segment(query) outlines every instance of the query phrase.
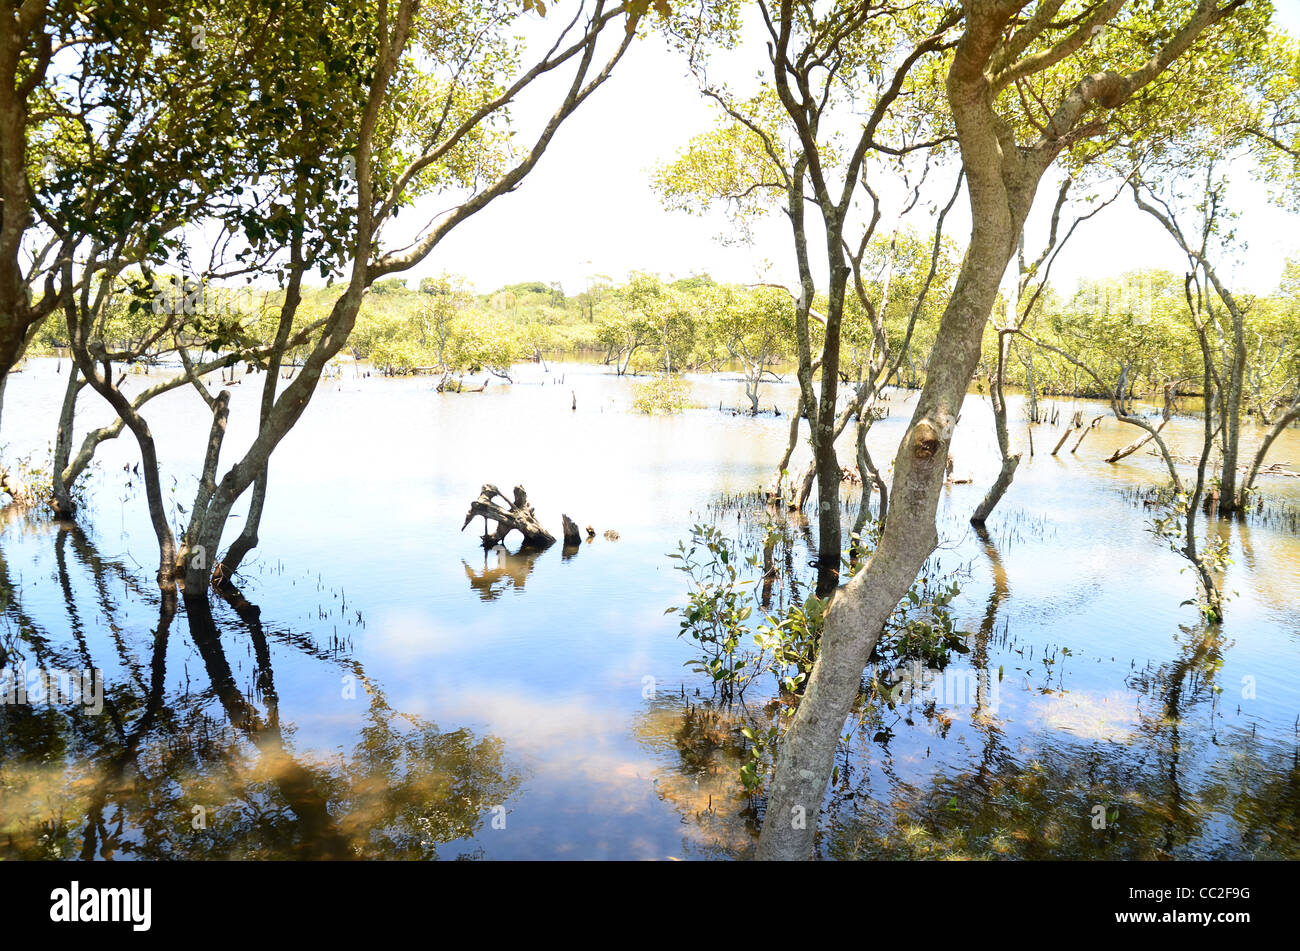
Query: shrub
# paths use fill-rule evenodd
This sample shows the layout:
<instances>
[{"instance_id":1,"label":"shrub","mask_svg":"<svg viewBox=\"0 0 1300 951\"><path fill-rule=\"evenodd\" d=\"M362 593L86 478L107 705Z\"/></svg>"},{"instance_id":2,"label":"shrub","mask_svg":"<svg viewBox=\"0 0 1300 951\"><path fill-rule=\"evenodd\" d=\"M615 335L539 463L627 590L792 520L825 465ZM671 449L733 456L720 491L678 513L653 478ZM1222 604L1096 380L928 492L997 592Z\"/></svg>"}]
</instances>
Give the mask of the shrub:
<instances>
[{"instance_id":1,"label":"shrub","mask_svg":"<svg viewBox=\"0 0 1300 951\"><path fill-rule=\"evenodd\" d=\"M690 391L690 384L679 377L665 374L660 374L650 381L635 387L633 405L636 410L648 414L661 413L670 414L679 412L686 407Z\"/></svg>"}]
</instances>

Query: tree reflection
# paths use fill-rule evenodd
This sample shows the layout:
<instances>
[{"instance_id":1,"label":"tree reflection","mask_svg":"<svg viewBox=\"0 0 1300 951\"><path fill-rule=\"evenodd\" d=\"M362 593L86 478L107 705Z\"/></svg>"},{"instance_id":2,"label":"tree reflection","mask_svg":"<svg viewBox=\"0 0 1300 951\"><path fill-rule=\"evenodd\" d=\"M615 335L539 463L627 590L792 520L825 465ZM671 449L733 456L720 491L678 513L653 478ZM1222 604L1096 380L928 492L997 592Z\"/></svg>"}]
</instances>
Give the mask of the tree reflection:
<instances>
[{"instance_id":1,"label":"tree reflection","mask_svg":"<svg viewBox=\"0 0 1300 951\"><path fill-rule=\"evenodd\" d=\"M509 588L522 590L537 558L544 553L544 549L524 547L512 554L503 544L484 552L484 561L482 569L476 569L467 563L463 563L471 588L479 593L481 600L490 601L497 599ZM489 558L495 558L495 565L489 565Z\"/></svg>"},{"instance_id":2,"label":"tree reflection","mask_svg":"<svg viewBox=\"0 0 1300 951\"><path fill-rule=\"evenodd\" d=\"M835 858L998 858L1041 859L1294 858L1300 856L1300 745L1267 744L1252 733L1234 729L1232 737L1219 737L1205 724L1183 731L1191 716L1216 717L1216 675L1222 661L1223 637L1218 626L1184 627L1176 640L1177 654L1168 663L1133 675L1128 685L1137 693L1137 725L1124 742L1080 740L1058 731L1010 746L1002 735L989 730L981 757L967 768L941 766L922 783L907 783L891 775L888 790L873 801L869 789L860 790L859 808L837 815L822 843L824 853ZM1234 752L1227 756L1207 746L1228 746Z\"/></svg>"},{"instance_id":3,"label":"tree reflection","mask_svg":"<svg viewBox=\"0 0 1300 951\"><path fill-rule=\"evenodd\" d=\"M1219 626L1203 624L1179 629L1168 660L1131 673L1125 682L1132 709L1078 689L1026 687L1026 698L1050 711L1045 717L1030 709L1022 724L1002 719L983 682L965 708L920 704L883 728L878 705L864 704L856 727L838 752L819 839L818 855L842 859L1123 859L1300 857L1300 744L1265 740L1250 729L1224 729L1218 676L1228 644ZM772 721L763 707L716 710L683 691L682 695L651 700L635 725L636 736L660 760L655 789L682 816L684 855L743 858L751 853L764 802L745 793L738 775L750 747L740 729L762 732ZM971 641L970 666L997 672L996 650L1013 592L999 550L988 534L978 535L990 568L989 590ZM1124 725L1082 730L1116 715L1115 705L1124 707Z\"/></svg>"},{"instance_id":4,"label":"tree reflection","mask_svg":"<svg viewBox=\"0 0 1300 951\"><path fill-rule=\"evenodd\" d=\"M430 722L394 710L357 661L317 646L310 636L264 628L259 610L236 591L227 592L218 617L206 597L178 603L174 593L138 584L122 563L102 557L76 525L59 525L53 539L63 613L35 618L11 578L0 544L0 614L8 631L9 661L48 667L102 668L106 679L102 713L51 703L0 705L0 857L14 859L85 858L437 858L440 845L474 837L489 811L514 796L520 780L508 767L502 741L463 730L443 731ZM328 755L294 747L294 725L282 718L272 663L272 640L315 665L327 666L355 684L364 709L351 750ZM200 683L179 680L167 691L167 661L180 614L203 666ZM146 644L131 632L109 590L124 583L133 607L152 604L157 619ZM255 673L247 691L240 688L226 651L241 630L249 638ZM91 644L111 644L116 658L94 657ZM90 596L80 595L79 581L89 581Z\"/></svg>"},{"instance_id":5,"label":"tree reflection","mask_svg":"<svg viewBox=\"0 0 1300 951\"><path fill-rule=\"evenodd\" d=\"M740 729L749 723L742 705L719 709L710 704L669 697L653 699L633 727L639 743L659 756L664 765L656 774L654 781L659 797L681 813L684 825L683 854L706 858L735 858L747 856L752 850L759 826L755 802L744 790L739 780L739 770L748 757L748 745Z\"/></svg>"}]
</instances>

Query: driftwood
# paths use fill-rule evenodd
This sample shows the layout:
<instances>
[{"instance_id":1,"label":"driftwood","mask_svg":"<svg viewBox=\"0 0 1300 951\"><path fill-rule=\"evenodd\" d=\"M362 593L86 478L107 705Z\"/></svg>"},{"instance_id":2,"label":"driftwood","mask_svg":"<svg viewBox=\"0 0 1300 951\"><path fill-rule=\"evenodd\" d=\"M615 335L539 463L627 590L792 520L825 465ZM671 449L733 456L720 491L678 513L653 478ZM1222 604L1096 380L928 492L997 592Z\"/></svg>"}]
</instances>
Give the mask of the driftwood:
<instances>
[{"instance_id":1,"label":"driftwood","mask_svg":"<svg viewBox=\"0 0 1300 951\"><path fill-rule=\"evenodd\" d=\"M453 382L448 377L444 377L439 383L436 388L437 392L473 393L484 392L488 385L490 379L485 379L482 385L476 388L470 387L465 387L462 379L458 379Z\"/></svg>"},{"instance_id":2,"label":"driftwood","mask_svg":"<svg viewBox=\"0 0 1300 951\"><path fill-rule=\"evenodd\" d=\"M556 540L536 519L532 506L528 504L526 492L522 486L516 486L513 491L514 499L510 500L494 485L484 483L478 498L472 502L462 527L462 532L474 517L483 517L485 521L485 534L481 536L484 547L489 548L498 544L512 531L518 531L524 536L525 544L538 547L552 545ZM495 529L488 533L486 524L489 520L496 523ZM505 508L495 503L496 497L506 504Z\"/></svg>"},{"instance_id":3,"label":"driftwood","mask_svg":"<svg viewBox=\"0 0 1300 951\"><path fill-rule=\"evenodd\" d=\"M1283 462L1277 462L1262 467L1258 470L1258 474L1262 475L1266 474L1293 477L1300 477L1300 472L1294 471L1289 468L1289 463ZM1240 472L1247 472L1250 467L1243 465L1238 467Z\"/></svg>"},{"instance_id":4,"label":"driftwood","mask_svg":"<svg viewBox=\"0 0 1300 951\"><path fill-rule=\"evenodd\" d=\"M1109 463L1114 463L1136 452L1154 439L1154 434L1148 431L1127 445L1116 450L1103 461ZM1155 429L1157 435L1169 420L1165 417Z\"/></svg>"}]
</instances>

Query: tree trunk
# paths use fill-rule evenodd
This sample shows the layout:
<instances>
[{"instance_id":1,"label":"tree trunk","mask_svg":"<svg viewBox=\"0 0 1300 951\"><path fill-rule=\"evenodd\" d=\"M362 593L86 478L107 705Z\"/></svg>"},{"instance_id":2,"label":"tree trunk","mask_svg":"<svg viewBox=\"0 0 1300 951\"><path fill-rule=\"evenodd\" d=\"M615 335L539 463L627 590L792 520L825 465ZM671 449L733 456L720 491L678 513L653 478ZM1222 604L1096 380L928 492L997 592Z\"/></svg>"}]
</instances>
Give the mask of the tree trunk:
<instances>
[{"instance_id":1,"label":"tree trunk","mask_svg":"<svg viewBox=\"0 0 1300 951\"><path fill-rule=\"evenodd\" d=\"M1001 457L1001 468L994 482L972 515L970 521L974 526L983 526L993 510L1000 501L1011 484L1022 454L1011 454L1004 389L1005 365L1009 343L1008 334L999 332L997 362L990 388L990 396L994 414L995 430ZM1036 414L1036 405L1033 410Z\"/></svg>"},{"instance_id":2,"label":"tree trunk","mask_svg":"<svg viewBox=\"0 0 1300 951\"><path fill-rule=\"evenodd\" d=\"M820 648L806 692L778 752L767 812L757 850L759 859L803 859L811 856L819 811L845 720L859 692L863 671L888 617L914 581L937 542L935 515L944 476L948 448L966 390L979 358L982 331L1013 250L1015 227L1005 196L991 195L989 182L971 178L974 230L954 291L945 310L928 365L929 370L910 425L896 455L892 505L878 546L869 563L836 595L827 614Z\"/></svg>"},{"instance_id":3,"label":"tree trunk","mask_svg":"<svg viewBox=\"0 0 1300 951\"><path fill-rule=\"evenodd\" d=\"M1038 395L1037 385L1034 370L1032 351L1026 351L1021 356L1021 361L1026 371L1026 386L1028 401L1028 416L1031 424L1039 422Z\"/></svg>"},{"instance_id":4,"label":"tree trunk","mask_svg":"<svg viewBox=\"0 0 1300 951\"><path fill-rule=\"evenodd\" d=\"M970 520L973 525L983 526L991 513L1012 483L1022 456L1021 452L1003 457L1001 467L998 475L981 502L977 507Z\"/></svg>"},{"instance_id":5,"label":"tree trunk","mask_svg":"<svg viewBox=\"0 0 1300 951\"><path fill-rule=\"evenodd\" d=\"M868 414L864 412L859 415L856 437L856 452L858 468L862 478L862 493L857 514L852 529L854 540L851 555L855 562L867 553L861 539L868 520L871 518L870 505L873 487L880 491L880 505L876 519L879 524L883 524L887 516L888 508L888 490L867 448L866 437L870 427Z\"/></svg>"},{"instance_id":6,"label":"tree trunk","mask_svg":"<svg viewBox=\"0 0 1300 951\"><path fill-rule=\"evenodd\" d=\"M1231 516L1237 513L1239 500L1237 487L1240 441L1241 405L1244 388L1244 377L1246 358L1243 319L1233 303L1230 307L1233 323L1231 367L1227 383L1227 391L1221 404L1221 434L1223 453L1219 490L1220 494L1218 510L1221 515Z\"/></svg>"},{"instance_id":7,"label":"tree trunk","mask_svg":"<svg viewBox=\"0 0 1300 951\"><path fill-rule=\"evenodd\" d=\"M259 534L260 522L264 508L268 485L268 462L256 478L253 487L244 527L213 568L212 581L217 588L224 588L232 584L232 578L244 559L260 542Z\"/></svg>"},{"instance_id":8,"label":"tree trunk","mask_svg":"<svg viewBox=\"0 0 1300 951\"><path fill-rule=\"evenodd\" d=\"M65 478L69 466L77 397L82 387L77 365L74 359L71 363L60 411L51 473L53 498L51 507L58 518L71 518L75 513L76 507L70 493L71 483Z\"/></svg>"},{"instance_id":9,"label":"tree trunk","mask_svg":"<svg viewBox=\"0 0 1300 951\"><path fill-rule=\"evenodd\" d=\"M784 482L793 452L797 444L799 427L803 412L802 398L800 398L791 415L788 440L782 457L777 467L773 483L768 494L770 501L780 502L783 497Z\"/></svg>"},{"instance_id":10,"label":"tree trunk","mask_svg":"<svg viewBox=\"0 0 1300 951\"><path fill-rule=\"evenodd\" d=\"M70 337L71 351L77 366L92 387L102 395L135 436L141 455L141 475L144 481L149 515L159 546L160 558L157 576L160 586L169 587L174 584L176 572L176 543L167 515L161 489L157 451L153 436L146 421L113 382L111 365L104 360L105 372L101 375L97 370L88 339L92 314L81 312L86 308L79 307L71 292L64 295L65 317ZM72 262L68 260L63 263L64 284L73 287ZM105 276L103 280L111 280L111 276Z\"/></svg>"},{"instance_id":11,"label":"tree trunk","mask_svg":"<svg viewBox=\"0 0 1300 951\"><path fill-rule=\"evenodd\" d=\"M819 597L829 596L837 588L842 550L842 531L840 498L841 484L841 469L835 449L835 440L838 433L836 408L839 382L840 326L850 269L841 260L832 264L821 371L820 408L815 426L817 437L813 442L818 490L818 578L816 590ZM832 254L842 253L843 242L838 226L828 222L828 248Z\"/></svg>"},{"instance_id":12,"label":"tree trunk","mask_svg":"<svg viewBox=\"0 0 1300 951\"><path fill-rule=\"evenodd\" d=\"M1255 481L1272 444L1285 428L1300 419L1300 395L1298 395L1287 410L1275 421L1266 434L1256 452L1247 477L1241 488L1237 504L1244 509L1249 495L1253 490Z\"/></svg>"},{"instance_id":13,"label":"tree trunk","mask_svg":"<svg viewBox=\"0 0 1300 951\"><path fill-rule=\"evenodd\" d=\"M302 257L303 230L299 222L292 239L290 250L290 277L281 311L275 339L268 359L259 410L259 431L267 426L273 412L281 367L301 298L301 282L305 266ZM269 481L269 457L263 464L255 479L244 526L240 533L213 568L213 583L219 588L226 586L249 552L259 544L259 532ZM299 196L297 208L300 223L304 207Z\"/></svg>"},{"instance_id":14,"label":"tree trunk","mask_svg":"<svg viewBox=\"0 0 1300 951\"><path fill-rule=\"evenodd\" d=\"M797 488L792 487L794 494L789 508L799 511L803 511L811 494L812 487L818 475L818 467L816 461L812 461L804 471ZM838 470L837 468L836 481L838 485Z\"/></svg>"},{"instance_id":15,"label":"tree trunk","mask_svg":"<svg viewBox=\"0 0 1300 951\"><path fill-rule=\"evenodd\" d=\"M1067 441L1072 431L1071 426L1067 424L1063 431L1061 436L1051 453L1052 456L1056 456Z\"/></svg>"}]
</instances>

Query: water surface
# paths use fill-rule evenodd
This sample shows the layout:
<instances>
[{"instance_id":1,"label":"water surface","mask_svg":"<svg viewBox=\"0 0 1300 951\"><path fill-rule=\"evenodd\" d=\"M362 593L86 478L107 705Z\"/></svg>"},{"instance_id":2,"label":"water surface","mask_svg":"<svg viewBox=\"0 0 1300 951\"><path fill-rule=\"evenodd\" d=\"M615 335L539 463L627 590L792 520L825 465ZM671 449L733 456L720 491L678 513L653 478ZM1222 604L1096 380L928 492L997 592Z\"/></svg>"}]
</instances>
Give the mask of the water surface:
<instances>
[{"instance_id":1,"label":"water surface","mask_svg":"<svg viewBox=\"0 0 1300 951\"><path fill-rule=\"evenodd\" d=\"M0 709L0 853L7 857L148 857L691 858L747 854L763 807L741 790L742 723L762 719L765 696L748 696L745 710L717 710L667 607L683 602L686 581L666 556L698 521L715 521L751 549L770 514L743 499L768 482L787 435L795 388L776 383L763 396L782 416L731 414L746 401L734 374L692 376L692 409L668 418L631 413L632 382L595 365L521 366L514 382L474 394L437 394L430 379L360 378L351 366L324 384L274 458L260 548L244 566L240 600L170 604L150 581L157 560L129 434L104 447L77 527L8 511L0 538L0 638L11 666L103 669L107 687L101 715L62 703ZM1013 487L980 538L966 521L998 466L987 399L970 394L954 441L955 476L974 480L944 489L935 570L959 580L958 616L975 649L953 663L998 675L996 703L911 704L851 719L818 844L823 856L1231 857L1296 855L1300 801L1300 540L1295 532L1300 479L1264 478L1265 512L1211 528L1230 539L1227 620L1220 630L1199 622L1193 576L1151 529L1143 494L1164 479L1159 460L1144 451L1114 466L1100 460L1136 432L1107 418L1072 452L1049 456L1060 428L1039 424ZM540 517L558 536L562 512L598 533L575 553L480 548L480 522L459 530L482 483L525 486ZM48 453L68 363L40 359L9 381L1 434L7 458ZM151 404L148 417L165 455L164 490L187 510L207 429L197 394L181 389ZM790 520L778 600L801 597L815 552L814 527ZM888 463L910 411L909 393L895 392L869 439L878 464ZM226 459L249 440L259 389L256 377L234 388ZM1201 438L1195 419L1171 423L1174 451L1193 453ZM83 393L78 432L109 419L96 394ZM1300 461L1295 429L1275 443L1273 460ZM1059 400L1060 416L1105 414L1103 404ZM1027 449L1022 406L1012 401L1013 439Z\"/></svg>"}]
</instances>

